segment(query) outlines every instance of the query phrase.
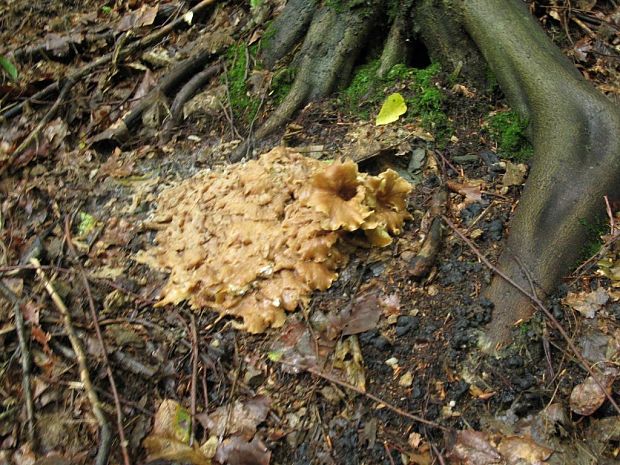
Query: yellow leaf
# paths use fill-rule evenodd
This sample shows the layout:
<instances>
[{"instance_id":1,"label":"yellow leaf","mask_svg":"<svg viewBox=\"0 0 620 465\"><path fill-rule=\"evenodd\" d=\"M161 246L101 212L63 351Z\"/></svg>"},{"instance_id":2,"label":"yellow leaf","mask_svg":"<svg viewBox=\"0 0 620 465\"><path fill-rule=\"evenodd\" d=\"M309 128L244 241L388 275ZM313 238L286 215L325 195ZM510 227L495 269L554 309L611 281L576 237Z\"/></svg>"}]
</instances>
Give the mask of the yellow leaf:
<instances>
[{"instance_id":1,"label":"yellow leaf","mask_svg":"<svg viewBox=\"0 0 620 465\"><path fill-rule=\"evenodd\" d=\"M401 94L397 93L393 93L386 98L378 115L376 118L376 125L383 125L391 123L398 120L400 115L404 114L407 110L407 107Z\"/></svg>"}]
</instances>

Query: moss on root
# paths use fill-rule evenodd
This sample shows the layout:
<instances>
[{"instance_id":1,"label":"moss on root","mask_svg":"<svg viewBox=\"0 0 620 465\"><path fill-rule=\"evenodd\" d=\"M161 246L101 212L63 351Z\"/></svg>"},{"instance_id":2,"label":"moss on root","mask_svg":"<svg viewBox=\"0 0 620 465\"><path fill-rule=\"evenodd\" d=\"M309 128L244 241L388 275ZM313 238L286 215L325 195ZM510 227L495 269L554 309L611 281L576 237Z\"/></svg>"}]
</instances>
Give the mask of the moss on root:
<instances>
[{"instance_id":1,"label":"moss on root","mask_svg":"<svg viewBox=\"0 0 620 465\"><path fill-rule=\"evenodd\" d=\"M251 122L257 114L260 104L260 100L250 95L247 83L247 78L249 74L250 68L248 61L248 57L256 57L257 46L252 46L248 47L245 43L229 47L227 54L228 70L226 76L230 99L230 104L235 118L246 123Z\"/></svg>"},{"instance_id":2,"label":"moss on root","mask_svg":"<svg viewBox=\"0 0 620 465\"><path fill-rule=\"evenodd\" d=\"M525 135L525 131L528 125L528 121L512 111L503 111L490 116L485 123L487 130L492 141L497 144L499 155L509 159L521 162L529 160L533 154L533 148Z\"/></svg>"},{"instance_id":3,"label":"moss on root","mask_svg":"<svg viewBox=\"0 0 620 465\"><path fill-rule=\"evenodd\" d=\"M409 67L404 64L398 64L392 67L383 78L377 75L380 64L379 60L373 60L357 68L348 87L341 92L340 100L346 111L362 119L370 119L371 115L377 112L386 95L385 89L397 83L405 84L405 88L403 92L408 108L407 117L410 121L414 118L418 119L424 128L432 132L440 146L445 145L452 131L452 126L449 119L444 111L444 96L441 90L436 84L440 79L441 68L437 62L425 68L420 69Z\"/></svg>"}]
</instances>

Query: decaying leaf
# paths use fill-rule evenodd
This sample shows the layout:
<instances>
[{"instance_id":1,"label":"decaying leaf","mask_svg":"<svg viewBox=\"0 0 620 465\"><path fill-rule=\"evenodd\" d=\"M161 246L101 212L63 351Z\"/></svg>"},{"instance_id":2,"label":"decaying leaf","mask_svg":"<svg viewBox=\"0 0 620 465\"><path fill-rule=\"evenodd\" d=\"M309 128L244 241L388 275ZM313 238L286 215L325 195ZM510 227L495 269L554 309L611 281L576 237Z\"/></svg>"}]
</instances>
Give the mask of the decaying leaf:
<instances>
[{"instance_id":1,"label":"decaying leaf","mask_svg":"<svg viewBox=\"0 0 620 465\"><path fill-rule=\"evenodd\" d=\"M601 287L591 292L569 293L562 302L579 312L586 318L593 318L599 309L608 302L609 298L608 292L604 288Z\"/></svg>"},{"instance_id":2,"label":"decaying leaf","mask_svg":"<svg viewBox=\"0 0 620 465\"><path fill-rule=\"evenodd\" d=\"M466 182L462 183L448 180L446 184L448 188L452 191L465 196L465 203L469 203L480 202L482 199L482 193L483 181L477 180L470 180Z\"/></svg>"},{"instance_id":3,"label":"decaying leaf","mask_svg":"<svg viewBox=\"0 0 620 465\"><path fill-rule=\"evenodd\" d=\"M346 381L364 391L366 386L365 381L365 372L363 364L363 358L359 342L356 336L350 336L338 342L335 350L333 367L344 370Z\"/></svg>"},{"instance_id":4,"label":"decaying leaf","mask_svg":"<svg viewBox=\"0 0 620 465\"><path fill-rule=\"evenodd\" d=\"M378 115L376 118L376 126L385 125L397 121L401 115L407 111L407 106L401 94L397 93L393 93L386 98Z\"/></svg>"},{"instance_id":5,"label":"decaying leaf","mask_svg":"<svg viewBox=\"0 0 620 465\"><path fill-rule=\"evenodd\" d=\"M498 449L505 461L506 465L539 465L546 461L552 454L553 450L536 443L531 437L517 436L509 436L503 438L499 444Z\"/></svg>"},{"instance_id":6,"label":"decaying leaf","mask_svg":"<svg viewBox=\"0 0 620 465\"><path fill-rule=\"evenodd\" d=\"M226 432L232 435L238 435L248 440L254 437L258 425L266 419L271 402L269 398L259 395L245 401L236 400L231 410L228 405L221 406L210 414L198 414L197 418L206 430L212 435L221 436Z\"/></svg>"},{"instance_id":7,"label":"decaying leaf","mask_svg":"<svg viewBox=\"0 0 620 465\"><path fill-rule=\"evenodd\" d=\"M502 459L501 455L495 447L491 445L486 434L472 430L457 431L456 441L449 455L451 462L460 465L488 465L501 463Z\"/></svg>"},{"instance_id":8,"label":"decaying leaf","mask_svg":"<svg viewBox=\"0 0 620 465\"><path fill-rule=\"evenodd\" d=\"M197 445L190 446L190 413L174 400L167 399L162 402L155 416L154 425L150 434L144 439L143 444L148 454L148 461L167 460L190 463L194 465L210 465L211 461Z\"/></svg>"},{"instance_id":9,"label":"decaying leaf","mask_svg":"<svg viewBox=\"0 0 620 465\"><path fill-rule=\"evenodd\" d=\"M570 397L570 406L572 411L580 415L588 416L593 414L606 400L606 394L609 394L612 385L618 374L617 370L608 369L603 373L597 376L597 381L591 375L582 383L574 387Z\"/></svg>"},{"instance_id":10,"label":"decaying leaf","mask_svg":"<svg viewBox=\"0 0 620 465\"><path fill-rule=\"evenodd\" d=\"M271 452L267 448L263 442L256 438L248 441L238 436L234 436L226 439L218 446L215 458L220 464L233 465L269 465L271 456Z\"/></svg>"},{"instance_id":11,"label":"decaying leaf","mask_svg":"<svg viewBox=\"0 0 620 465\"><path fill-rule=\"evenodd\" d=\"M136 259L157 269L172 272L163 292L159 306L188 300L193 308L210 307L222 313L243 318L245 330L256 333L270 326L279 327L285 322L285 312L307 303L312 290L326 290L336 278L338 269L347 262L347 253L343 245L347 231L363 229L372 244L385 245L392 241L391 236L400 233L405 220L409 217L405 202L412 187L391 170L374 177L358 172L356 163L350 162L327 163L308 158L290 149L279 147L255 160L229 167L221 172L205 171L163 192L158 199L157 221L162 225L152 249L138 254Z\"/></svg>"}]
</instances>

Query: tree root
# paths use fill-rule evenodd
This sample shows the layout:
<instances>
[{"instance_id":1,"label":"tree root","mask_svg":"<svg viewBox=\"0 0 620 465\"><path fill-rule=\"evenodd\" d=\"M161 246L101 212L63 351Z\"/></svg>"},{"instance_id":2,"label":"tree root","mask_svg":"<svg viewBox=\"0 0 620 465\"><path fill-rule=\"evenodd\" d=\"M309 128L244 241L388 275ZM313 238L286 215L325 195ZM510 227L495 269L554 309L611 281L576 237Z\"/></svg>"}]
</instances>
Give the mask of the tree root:
<instances>
[{"instance_id":1,"label":"tree root","mask_svg":"<svg viewBox=\"0 0 620 465\"><path fill-rule=\"evenodd\" d=\"M175 126L180 122L182 117L184 104L189 100L217 74L224 68L220 62L210 66L204 70L194 75L181 89L176 95L170 108L170 114L160 134L160 143L164 143L168 141Z\"/></svg>"},{"instance_id":2,"label":"tree root","mask_svg":"<svg viewBox=\"0 0 620 465\"><path fill-rule=\"evenodd\" d=\"M589 84L553 44L519 0L504 1L502 6L488 0L469 0L463 3L464 25L488 62L512 105L530 121L534 151L534 163L518 207L510 225L510 235L497 266L520 285L527 286L527 271L543 294L551 292L561 278L579 258L587 231L585 224L593 224L598 213L603 211L605 194L615 199L620 193L620 110ZM529 300L503 279L495 277L485 294L496 306L485 346L489 350L509 343L511 328L515 321L528 318L533 312ZM515 255L526 269L513 259Z\"/></svg>"},{"instance_id":3,"label":"tree root","mask_svg":"<svg viewBox=\"0 0 620 465\"><path fill-rule=\"evenodd\" d=\"M337 10L328 6L324 6L315 11L304 41L297 55L298 60L293 67L297 69L296 77L288 94L280 105L255 133L254 138L262 139L286 123L298 109L310 101L324 97L338 87L344 87L348 81L356 59L364 46L373 25L381 9L379 1L374 0L371 5L363 8ZM231 161L239 161L248 151L248 146L253 142L249 139L232 154ZM291 2L284 10L291 8L298 2ZM307 5L314 4L313 0L306 0Z\"/></svg>"},{"instance_id":4,"label":"tree root","mask_svg":"<svg viewBox=\"0 0 620 465\"><path fill-rule=\"evenodd\" d=\"M212 59L212 53L207 51L202 51L178 64L128 113L103 132L93 137L88 143L99 145L111 142L115 144L120 144L126 141L130 133L139 123L144 112L157 103L162 96L169 96L173 91L181 86Z\"/></svg>"}]
</instances>

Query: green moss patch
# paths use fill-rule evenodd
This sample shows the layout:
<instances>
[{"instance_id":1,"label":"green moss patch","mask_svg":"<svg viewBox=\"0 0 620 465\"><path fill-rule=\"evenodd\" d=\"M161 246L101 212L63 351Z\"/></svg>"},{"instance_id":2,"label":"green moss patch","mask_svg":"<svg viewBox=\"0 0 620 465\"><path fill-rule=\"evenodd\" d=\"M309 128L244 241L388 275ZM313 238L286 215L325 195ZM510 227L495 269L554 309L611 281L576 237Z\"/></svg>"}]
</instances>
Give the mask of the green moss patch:
<instances>
[{"instance_id":1,"label":"green moss patch","mask_svg":"<svg viewBox=\"0 0 620 465\"><path fill-rule=\"evenodd\" d=\"M485 123L487 131L492 141L497 144L499 155L509 159L521 162L526 161L532 156L533 152L532 146L526 138L524 132L528 124L527 120L519 116L516 112L510 111L504 111L495 114L487 119Z\"/></svg>"},{"instance_id":2,"label":"green moss patch","mask_svg":"<svg viewBox=\"0 0 620 465\"><path fill-rule=\"evenodd\" d=\"M253 120L257 113L260 105L260 100L250 96L247 84L247 77L250 71L248 61L248 57L254 57L258 48L254 46L249 47L243 43L229 48L227 55L228 70L227 75L228 86L230 98L230 103L233 113L236 118L248 123Z\"/></svg>"}]
</instances>

